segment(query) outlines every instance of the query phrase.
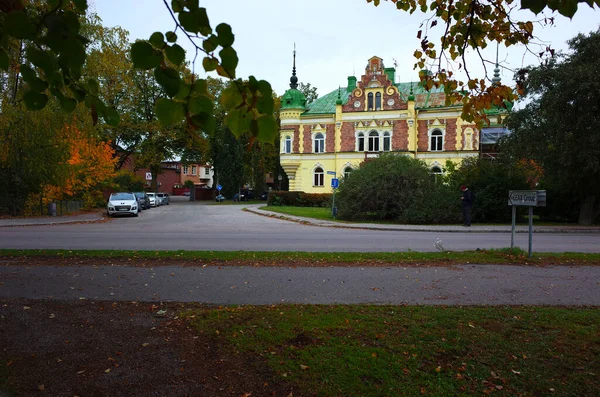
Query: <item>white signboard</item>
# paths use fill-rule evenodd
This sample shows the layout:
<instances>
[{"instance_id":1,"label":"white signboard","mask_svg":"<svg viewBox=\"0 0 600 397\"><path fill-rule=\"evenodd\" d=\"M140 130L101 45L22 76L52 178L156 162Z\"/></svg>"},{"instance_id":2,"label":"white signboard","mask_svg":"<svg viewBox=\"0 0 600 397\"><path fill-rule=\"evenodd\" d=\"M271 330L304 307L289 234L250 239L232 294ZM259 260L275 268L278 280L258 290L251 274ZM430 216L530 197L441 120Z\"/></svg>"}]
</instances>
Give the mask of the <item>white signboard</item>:
<instances>
[{"instance_id":1,"label":"white signboard","mask_svg":"<svg viewBox=\"0 0 600 397\"><path fill-rule=\"evenodd\" d=\"M537 206L538 202L538 191L534 190L527 190L513 191L509 191L509 196L508 205L513 206Z\"/></svg>"},{"instance_id":2,"label":"white signboard","mask_svg":"<svg viewBox=\"0 0 600 397\"><path fill-rule=\"evenodd\" d=\"M146 180L152 180L152 173L150 172L146 172Z\"/></svg>"}]
</instances>

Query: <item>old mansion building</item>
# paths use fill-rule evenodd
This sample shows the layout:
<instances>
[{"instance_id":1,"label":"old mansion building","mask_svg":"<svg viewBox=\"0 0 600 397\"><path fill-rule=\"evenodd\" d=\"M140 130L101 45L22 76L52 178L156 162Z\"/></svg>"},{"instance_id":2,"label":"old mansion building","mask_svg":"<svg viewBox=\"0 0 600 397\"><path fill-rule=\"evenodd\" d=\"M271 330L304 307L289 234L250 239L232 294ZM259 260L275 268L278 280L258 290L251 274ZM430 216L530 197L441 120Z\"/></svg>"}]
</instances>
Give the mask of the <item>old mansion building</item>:
<instances>
[{"instance_id":1,"label":"old mansion building","mask_svg":"<svg viewBox=\"0 0 600 397\"><path fill-rule=\"evenodd\" d=\"M335 172L337 178L342 178L367 159L388 152L406 155L425 161L433 172L441 172L447 160L457 163L468 157L479 155L479 132L473 124L467 123L460 118L461 106L445 106L445 97L442 89L425 90L417 83L395 83L395 68L385 68L381 58L372 57L368 62L363 75L358 79L353 76L348 77L347 87L343 87L319 98L307 106L305 97L297 88L295 61L289 90L284 94L280 114L281 124L280 161L289 179L289 190L316 193L326 193L331 191L331 173Z\"/></svg>"}]
</instances>

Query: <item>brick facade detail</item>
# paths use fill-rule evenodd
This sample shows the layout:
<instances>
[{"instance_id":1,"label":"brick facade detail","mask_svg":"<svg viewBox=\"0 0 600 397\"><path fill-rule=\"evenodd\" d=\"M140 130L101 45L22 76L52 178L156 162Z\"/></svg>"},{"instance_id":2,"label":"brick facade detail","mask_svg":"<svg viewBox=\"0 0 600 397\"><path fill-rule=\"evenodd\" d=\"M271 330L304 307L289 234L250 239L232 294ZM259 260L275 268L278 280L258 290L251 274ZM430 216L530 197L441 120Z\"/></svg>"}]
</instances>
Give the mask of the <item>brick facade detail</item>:
<instances>
[{"instance_id":1,"label":"brick facade detail","mask_svg":"<svg viewBox=\"0 0 600 397\"><path fill-rule=\"evenodd\" d=\"M418 151L428 151L429 147L428 127L427 122L426 120L419 120L417 124L418 146Z\"/></svg>"},{"instance_id":2,"label":"brick facade detail","mask_svg":"<svg viewBox=\"0 0 600 397\"><path fill-rule=\"evenodd\" d=\"M392 145L392 150L397 151L395 150L402 151L408 150L408 126L406 120L395 120L393 128Z\"/></svg>"},{"instance_id":3,"label":"brick facade detail","mask_svg":"<svg viewBox=\"0 0 600 397\"><path fill-rule=\"evenodd\" d=\"M354 123L344 122L346 123L342 123L341 130L341 151L344 152L355 151L356 146L355 139L355 130Z\"/></svg>"},{"instance_id":4,"label":"brick facade detail","mask_svg":"<svg viewBox=\"0 0 600 397\"><path fill-rule=\"evenodd\" d=\"M304 127L303 125L304 131L304 137L303 141L304 147L304 152L302 153L312 153L312 141L311 126L309 125L305 125Z\"/></svg>"},{"instance_id":5,"label":"brick facade detail","mask_svg":"<svg viewBox=\"0 0 600 397\"><path fill-rule=\"evenodd\" d=\"M328 152L335 152L335 125L333 124L328 124L324 127L326 127L325 146L325 151Z\"/></svg>"}]
</instances>

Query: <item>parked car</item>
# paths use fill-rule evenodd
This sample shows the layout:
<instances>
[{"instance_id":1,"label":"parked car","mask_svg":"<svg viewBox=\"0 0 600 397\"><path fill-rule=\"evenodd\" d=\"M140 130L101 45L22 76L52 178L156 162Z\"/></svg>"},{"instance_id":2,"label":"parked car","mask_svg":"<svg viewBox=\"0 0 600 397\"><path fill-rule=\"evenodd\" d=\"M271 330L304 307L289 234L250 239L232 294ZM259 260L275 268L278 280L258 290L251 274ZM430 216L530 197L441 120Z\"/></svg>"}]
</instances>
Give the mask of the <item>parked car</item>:
<instances>
[{"instance_id":1,"label":"parked car","mask_svg":"<svg viewBox=\"0 0 600 397\"><path fill-rule=\"evenodd\" d=\"M187 191L183 193L183 196L185 196L189 197L190 195L190 191Z\"/></svg>"},{"instance_id":2,"label":"parked car","mask_svg":"<svg viewBox=\"0 0 600 397\"><path fill-rule=\"evenodd\" d=\"M260 196L260 200L265 201L267 201L268 200L269 192L263 192Z\"/></svg>"},{"instance_id":3,"label":"parked car","mask_svg":"<svg viewBox=\"0 0 600 397\"><path fill-rule=\"evenodd\" d=\"M144 192L134 192L134 194L138 200L140 210L149 209L150 207L150 201L148 195Z\"/></svg>"},{"instance_id":4,"label":"parked car","mask_svg":"<svg viewBox=\"0 0 600 397\"><path fill-rule=\"evenodd\" d=\"M226 198L222 195L220 194L215 197L216 202L223 202L225 199Z\"/></svg>"},{"instance_id":5,"label":"parked car","mask_svg":"<svg viewBox=\"0 0 600 397\"><path fill-rule=\"evenodd\" d=\"M160 205L169 205L170 203L170 198L168 194L166 193L156 193L157 196L160 200Z\"/></svg>"},{"instance_id":6,"label":"parked car","mask_svg":"<svg viewBox=\"0 0 600 397\"><path fill-rule=\"evenodd\" d=\"M136 217L139 215L139 207L138 200L134 194L130 192L120 192L111 194L107 204L107 213L108 217L119 215L132 215Z\"/></svg>"},{"instance_id":7,"label":"parked car","mask_svg":"<svg viewBox=\"0 0 600 397\"><path fill-rule=\"evenodd\" d=\"M237 193L233 195L232 199L235 203L236 202L246 201L245 195L242 193L239 194Z\"/></svg>"},{"instance_id":8,"label":"parked car","mask_svg":"<svg viewBox=\"0 0 600 397\"><path fill-rule=\"evenodd\" d=\"M156 207L160 206L159 201L155 193L147 193L147 194L149 198L149 202L151 207Z\"/></svg>"}]
</instances>

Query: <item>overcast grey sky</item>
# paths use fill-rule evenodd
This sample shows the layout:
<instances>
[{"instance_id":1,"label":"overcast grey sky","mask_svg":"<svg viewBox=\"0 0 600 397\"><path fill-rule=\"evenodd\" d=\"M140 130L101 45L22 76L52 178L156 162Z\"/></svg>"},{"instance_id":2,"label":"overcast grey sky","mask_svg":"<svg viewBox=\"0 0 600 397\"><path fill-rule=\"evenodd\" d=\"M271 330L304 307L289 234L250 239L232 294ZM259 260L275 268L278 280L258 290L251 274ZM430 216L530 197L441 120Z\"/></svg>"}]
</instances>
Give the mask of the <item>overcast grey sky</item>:
<instances>
[{"instance_id":1,"label":"overcast grey sky","mask_svg":"<svg viewBox=\"0 0 600 397\"><path fill-rule=\"evenodd\" d=\"M392 67L396 59L399 81L418 81L418 73L412 69L415 61L412 55L421 42L415 36L426 14L410 14L396 10L394 3L383 1L379 8L362 0L305 0L301 1L273 0L200 0L200 5L206 8L213 28L223 21L230 24L235 35L234 47L239 56L238 77L246 78L250 75L269 81L279 96L288 88L292 65L292 50L295 42L297 51L297 73L300 82L309 83L318 88L319 95L323 95L341 86L345 86L349 75L361 76L369 58L375 55L382 58L386 67ZM174 28L174 24L162 0L95 0L92 10L96 10L106 26L121 26L129 31L131 40L146 39L155 31L165 32ZM543 28L536 26L536 35L556 49L567 49L566 41L581 32L586 34L599 28L600 12L580 3L579 10L572 21L557 14L555 26ZM522 47L500 48L500 61L505 67L514 69L535 63L536 59ZM471 75L483 77L483 68L475 57L469 57ZM488 59L495 59L496 46L492 45L483 52ZM438 40L442 32L440 26L430 33L431 40ZM503 69L502 76L504 82L512 81L512 73ZM522 11L522 18L535 19L534 15L528 11ZM180 45L187 49L192 48L179 36ZM492 77L493 66L488 68L488 77ZM197 66L196 73L204 75L202 68ZM188 59L194 56L188 51Z\"/></svg>"}]
</instances>

